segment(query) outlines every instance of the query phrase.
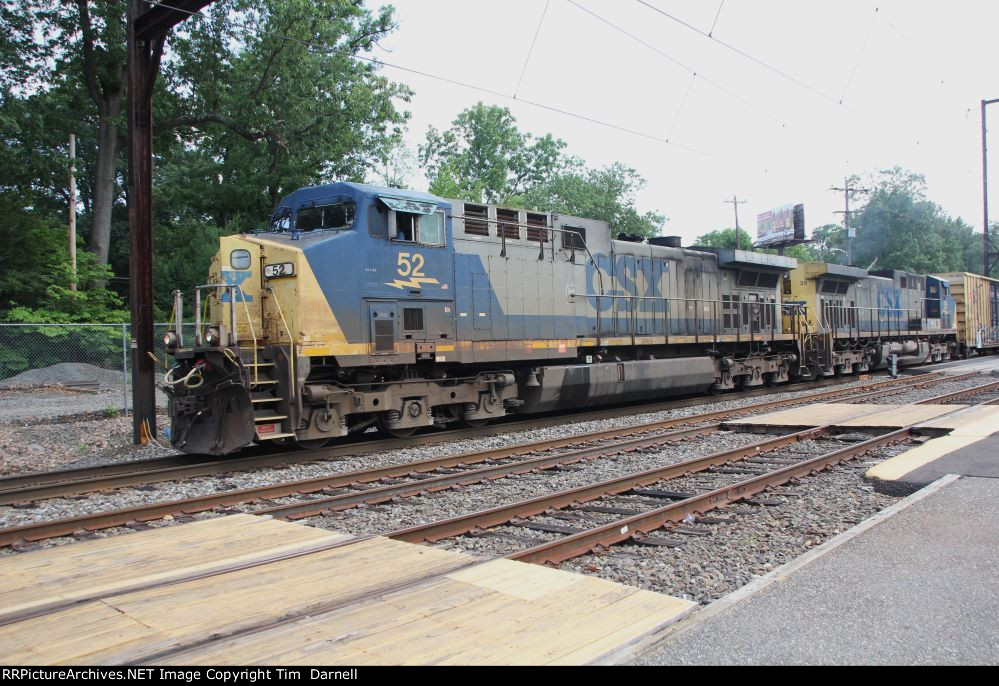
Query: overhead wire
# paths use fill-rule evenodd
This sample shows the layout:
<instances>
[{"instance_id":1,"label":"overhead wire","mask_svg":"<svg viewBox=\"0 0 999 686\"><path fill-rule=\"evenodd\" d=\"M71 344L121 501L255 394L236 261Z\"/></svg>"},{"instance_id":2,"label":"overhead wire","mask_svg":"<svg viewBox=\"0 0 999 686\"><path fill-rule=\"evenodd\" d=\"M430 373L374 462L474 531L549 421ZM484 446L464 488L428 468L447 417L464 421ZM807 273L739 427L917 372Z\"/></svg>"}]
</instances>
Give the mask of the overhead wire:
<instances>
[{"instance_id":1,"label":"overhead wire","mask_svg":"<svg viewBox=\"0 0 999 686\"><path fill-rule=\"evenodd\" d=\"M741 102L752 109L771 116L775 116L710 78L705 76L690 66L678 60L672 56L637 36L573 0L567 0L569 3L603 23L637 42L676 65L685 70L726 94Z\"/></svg>"},{"instance_id":2,"label":"overhead wire","mask_svg":"<svg viewBox=\"0 0 999 686\"><path fill-rule=\"evenodd\" d=\"M526 58L516 86L513 96L516 99L532 55L546 15L550 4L550 0L547 0L531 44L528 54Z\"/></svg>"},{"instance_id":3,"label":"overhead wire","mask_svg":"<svg viewBox=\"0 0 999 686\"><path fill-rule=\"evenodd\" d=\"M859 53L856 61L845 86L841 97L838 104L842 104L865 53L873 31L878 16L879 8L875 6L874 13L870 26Z\"/></svg>"},{"instance_id":4,"label":"overhead wire","mask_svg":"<svg viewBox=\"0 0 999 686\"><path fill-rule=\"evenodd\" d=\"M530 105L554 113L584 121L631 135L658 142L696 154L711 157L711 154L686 145L680 144L662 137L546 104L501 92L493 89L375 58L354 54L350 51L297 38L265 29L251 29L245 26L238 26L250 34L259 36L266 35L300 44L311 49L320 50L329 54L344 54L352 58L378 66L383 66L400 71L487 94L500 98ZM149 5L159 5L196 18L206 18L203 13L174 6L163 0L140 0Z\"/></svg>"},{"instance_id":5,"label":"overhead wire","mask_svg":"<svg viewBox=\"0 0 999 686\"><path fill-rule=\"evenodd\" d=\"M640 4L658 13L676 23L722 46L800 86L832 102L839 104L835 98L803 81L722 40L663 10L643 0L635 0Z\"/></svg>"},{"instance_id":6,"label":"overhead wire","mask_svg":"<svg viewBox=\"0 0 999 686\"><path fill-rule=\"evenodd\" d=\"M717 11L711 27L708 33L708 37L712 37L713 32L721 13L725 0L721 0Z\"/></svg>"},{"instance_id":7,"label":"overhead wire","mask_svg":"<svg viewBox=\"0 0 999 686\"><path fill-rule=\"evenodd\" d=\"M696 73L692 73L691 78L675 114L668 134L667 139L671 137L690 93L694 82L696 78Z\"/></svg>"}]
</instances>

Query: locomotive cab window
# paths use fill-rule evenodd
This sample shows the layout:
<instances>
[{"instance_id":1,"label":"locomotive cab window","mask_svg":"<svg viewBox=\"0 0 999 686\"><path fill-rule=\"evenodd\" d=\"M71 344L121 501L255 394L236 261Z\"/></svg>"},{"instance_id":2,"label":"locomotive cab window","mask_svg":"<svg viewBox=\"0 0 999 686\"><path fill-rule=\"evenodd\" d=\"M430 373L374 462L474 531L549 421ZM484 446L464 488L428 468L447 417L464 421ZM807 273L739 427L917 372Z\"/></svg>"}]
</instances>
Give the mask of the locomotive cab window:
<instances>
[{"instance_id":1,"label":"locomotive cab window","mask_svg":"<svg viewBox=\"0 0 999 686\"><path fill-rule=\"evenodd\" d=\"M397 211L394 213L394 223L390 219L390 224L395 228L393 237L395 241L417 242L427 245L443 245L445 241L444 218L443 210L427 214L421 214Z\"/></svg>"},{"instance_id":2,"label":"locomotive cab window","mask_svg":"<svg viewBox=\"0 0 999 686\"><path fill-rule=\"evenodd\" d=\"M305 207L298 210L295 223L295 230L303 232L324 229L349 229L353 223L355 214L355 204L351 202L341 203L311 207Z\"/></svg>"}]
</instances>

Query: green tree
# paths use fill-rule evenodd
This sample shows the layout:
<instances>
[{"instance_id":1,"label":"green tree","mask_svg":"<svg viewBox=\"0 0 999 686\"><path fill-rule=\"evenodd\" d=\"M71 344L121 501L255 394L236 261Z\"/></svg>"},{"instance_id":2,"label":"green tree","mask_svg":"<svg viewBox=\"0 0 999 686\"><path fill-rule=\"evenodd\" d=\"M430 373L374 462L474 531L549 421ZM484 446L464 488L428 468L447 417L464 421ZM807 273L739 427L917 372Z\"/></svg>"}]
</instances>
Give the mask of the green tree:
<instances>
[{"instance_id":1,"label":"green tree","mask_svg":"<svg viewBox=\"0 0 999 686\"><path fill-rule=\"evenodd\" d=\"M553 138L550 134L535 139L529 134L521 132L508 108L480 103L459 113L448 130L440 131L432 127L427 131L426 144L419 147L419 158L430 179L430 192L440 195L493 203L521 194L546 181L566 166L568 162L563 156L565 142Z\"/></svg>"},{"instance_id":2,"label":"green tree","mask_svg":"<svg viewBox=\"0 0 999 686\"><path fill-rule=\"evenodd\" d=\"M966 257L969 247L975 240L974 229L959 218L955 219L947 215L939 205L927 199L925 179L922 175L897 167L879 172L865 182L872 190L867 203L850 221L858 230L853 246L855 266L867 266L876 262L876 268L908 270L920 273L934 273L967 269Z\"/></svg>"},{"instance_id":3,"label":"green tree","mask_svg":"<svg viewBox=\"0 0 999 686\"><path fill-rule=\"evenodd\" d=\"M559 173L529 189L523 196L509 199L509 204L606 221L610 224L613 235L621 233L651 237L656 235L665 221L664 215L652 211L641 213L635 206L635 194L645 186L645 180L632 168L618 162L601 169L587 169L575 161L572 169Z\"/></svg>"},{"instance_id":4,"label":"green tree","mask_svg":"<svg viewBox=\"0 0 999 686\"><path fill-rule=\"evenodd\" d=\"M337 0L220 0L212 4L205 19L192 19L168 39L156 92L154 212L155 284L159 305L169 308L169 291L202 280L219 234L260 228L279 197L293 188L339 179L360 180L397 145L409 113L401 110L411 91L380 76L375 65L353 59L394 28L391 7L371 12L360 3ZM66 138L71 131L78 135L79 229L101 262L108 261L119 275L128 273L127 219L123 193L124 103L121 85L124 65L124 0L13 0L2 4L0 55L0 190L23 195L22 209L44 225L64 223L68 208Z\"/></svg>"},{"instance_id":5,"label":"green tree","mask_svg":"<svg viewBox=\"0 0 999 686\"><path fill-rule=\"evenodd\" d=\"M827 224L813 229L811 233L812 243L808 246L816 261L846 264L846 233L844 227L836 224Z\"/></svg>"},{"instance_id":6,"label":"green tree","mask_svg":"<svg viewBox=\"0 0 999 686\"><path fill-rule=\"evenodd\" d=\"M697 238L696 245L707 247L734 249L738 246L745 250L750 250L753 243L751 235L743 229L728 228L714 231L703 235Z\"/></svg>"}]
</instances>

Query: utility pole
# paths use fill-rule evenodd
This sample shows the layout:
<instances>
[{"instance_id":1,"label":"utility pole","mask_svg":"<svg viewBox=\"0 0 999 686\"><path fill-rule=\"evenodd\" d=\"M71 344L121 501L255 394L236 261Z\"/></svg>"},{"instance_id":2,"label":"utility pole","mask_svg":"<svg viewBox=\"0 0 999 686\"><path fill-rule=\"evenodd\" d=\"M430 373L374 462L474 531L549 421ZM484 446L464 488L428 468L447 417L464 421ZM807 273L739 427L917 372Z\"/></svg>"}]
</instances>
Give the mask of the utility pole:
<instances>
[{"instance_id":1,"label":"utility pole","mask_svg":"<svg viewBox=\"0 0 999 686\"><path fill-rule=\"evenodd\" d=\"M748 202L747 200L740 200L734 195L732 200L727 200L722 202L733 204L735 213L736 243L736 250L741 249L740 230L738 215L738 205Z\"/></svg>"},{"instance_id":2,"label":"utility pole","mask_svg":"<svg viewBox=\"0 0 999 686\"><path fill-rule=\"evenodd\" d=\"M988 191L987 138L986 111L987 105L999 102L999 99L986 100L982 99L981 104L982 135L983 177L983 196L984 226L983 249L983 276L990 276L993 258L999 259L999 251L993 249L990 236L988 201Z\"/></svg>"},{"instance_id":3,"label":"utility pole","mask_svg":"<svg viewBox=\"0 0 999 686\"><path fill-rule=\"evenodd\" d=\"M850 187L850 178L846 178L844 188L831 187L830 190L844 193L845 209L843 212L834 212L837 214L844 214L844 224L846 232L846 243L847 265L853 265L853 252L852 247L853 237L851 233L850 222L851 211L849 206L850 200L854 193L865 193L871 190L866 188Z\"/></svg>"},{"instance_id":4,"label":"utility pole","mask_svg":"<svg viewBox=\"0 0 999 686\"><path fill-rule=\"evenodd\" d=\"M70 133L69 138L69 250L71 264L72 276L70 286L70 290L75 292L77 289L77 268L76 245L76 193L75 170L75 134Z\"/></svg>"}]
</instances>

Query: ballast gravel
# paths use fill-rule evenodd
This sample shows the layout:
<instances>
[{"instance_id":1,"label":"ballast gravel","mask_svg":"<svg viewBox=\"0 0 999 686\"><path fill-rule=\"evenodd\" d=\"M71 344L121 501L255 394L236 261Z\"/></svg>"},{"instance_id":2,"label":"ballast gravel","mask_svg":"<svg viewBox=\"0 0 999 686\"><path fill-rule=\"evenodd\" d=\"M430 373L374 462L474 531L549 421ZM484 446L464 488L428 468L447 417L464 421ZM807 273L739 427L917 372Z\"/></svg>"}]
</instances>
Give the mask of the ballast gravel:
<instances>
[{"instance_id":1,"label":"ballast gravel","mask_svg":"<svg viewBox=\"0 0 999 686\"><path fill-rule=\"evenodd\" d=\"M576 435L583 432L646 424L667 419L682 418L707 411L738 408L760 402L762 397L722 400L709 406L698 406L615 418L573 423L569 418L564 425L426 446L420 446L377 454L362 454L317 462L293 464L283 467L192 479L181 483L170 482L103 493L43 501L27 507L0 507L0 527L12 527L40 521L139 506L152 503L196 497L226 490L232 490L318 477L390 464L410 462L466 452ZM119 416L113 420L52 424L30 427L31 431L60 433L70 427L74 430L89 431L92 436L107 435L107 422L115 421L124 435L129 421ZM10 438L27 428L0 424L0 447L17 447L18 438ZM814 388L767 395L766 400L789 399L816 392ZM77 461L82 465L101 464L100 459L90 453ZM163 454L169 451L148 445L145 454ZM846 389L871 382L859 379L838 388ZM940 394L939 387L953 382L945 382L927 391L931 394ZM273 503L266 503L240 508L248 511ZM971 386L983 382L981 378L968 381ZM438 512L444 507L441 497L436 504ZM475 496L474 488L469 496L470 503ZM566 474L576 474L570 467Z\"/></svg>"},{"instance_id":2,"label":"ballast gravel","mask_svg":"<svg viewBox=\"0 0 999 686\"><path fill-rule=\"evenodd\" d=\"M104 392L93 394L47 388L32 390L12 390L0 392L0 476L136 460L176 453L160 433L160 445L133 446L131 420L115 408L120 407L120 396ZM664 419L684 417L716 409L730 409L769 400L788 399L815 393L818 389L806 386L770 395L725 400L721 395L717 403L608 419L578 422L566 417L566 426L518 432L457 443L417 448L425 458L459 452L465 444L481 446L481 449L634 424L650 423ZM836 387L846 390L872 381L856 379ZM161 429L170 423L161 409L157 423Z\"/></svg>"},{"instance_id":3,"label":"ballast gravel","mask_svg":"<svg viewBox=\"0 0 999 686\"><path fill-rule=\"evenodd\" d=\"M722 432L646 452L625 453L611 457L577 463L560 468L511 476L425 496L416 496L389 503L357 508L298 520L309 525L354 534L381 533L414 526L595 483L629 474L755 443L766 438L753 434Z\"/></svg>"},{"instance_id":4,"label":"ballast gravel","mask_svg":"<svg viewBox=\"0 0 999 686\"><path fill-rule=\"evenodd\" d=\"M562 564L563 569L599 577L707 604L784 564L896 502L898 498L877 493L863 478L864 472L875 464L913 447L909 445L895 445L879 450L877 455L839 465L818 475L794 481L765 493L766 500L780 501L778 505L764 506L739 503L713 511L711 515L731 521L707 526L711 533L706 536L680 536L683 545L675 548L641 546L632 544L615 546L608 555L586 555ZM676 536L664 530L656 535Z\"/></svg>"}]
</instances>

